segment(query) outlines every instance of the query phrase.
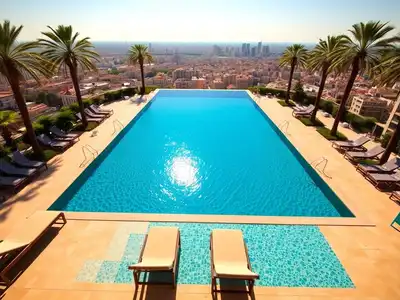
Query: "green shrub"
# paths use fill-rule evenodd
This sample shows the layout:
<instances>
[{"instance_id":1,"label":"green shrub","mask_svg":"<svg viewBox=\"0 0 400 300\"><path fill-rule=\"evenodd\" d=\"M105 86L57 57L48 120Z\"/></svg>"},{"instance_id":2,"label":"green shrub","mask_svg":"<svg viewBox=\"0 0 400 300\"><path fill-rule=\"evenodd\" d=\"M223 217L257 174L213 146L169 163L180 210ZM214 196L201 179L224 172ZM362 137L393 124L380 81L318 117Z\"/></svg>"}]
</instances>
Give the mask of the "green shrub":
<instances>
[{"instance_id":1,"label":"green shrub","mask_svg":"<svg viewBox=\"0 0 400 300\"><path fill-rule=\"evenodd\" d=\"M253 90L258 91L260 95L264 95L271 94L276 97L281 99L285 99L286 97L286 90L280 89L276 89L264 87L253 87Z\"/></svg>"},{"instance_id":2,"label":"green shrub","mask_svg":"<svg viewBox=\"0 0 400 300\"><path fill-rule=\"evenodd\" d=\"M45 133L47 134L52 126L54 125L54 120L52 116L39 116L34 123L38 124L37 127L37 128L40 132L41 130L44 131L40 133Z\"/></svg>"},{"instance_id":3,"label":"green shrub","mask_svg":"<svg viewBox=\"0 0 400 300\"><path fill-rule=\"evenodd\" d=\"M332 115L333 113L334 107L335 105L330 101L325 100L321 99L320 104L320 108L324 111Z\"/></svg>"},{"instance_id":4,"label":"green shrub","mask_svg":"<svg viewBox=\"0 0 400 300\"><path fill-rule=\"evenodd\" d=\"M97 127L98 125L97 123L93 122L89 122L87 127L85 128L83 128L83 124L80 123L74 126L73 129L73 130L80 131L90 131Z\"/></svg>"},{"instance_id":5,"label":"green shrub","mask_svg":"<svg viewBox=\"0 0 400 300\"><path fill-rule=\"evenodd\" d=\"M80 111L79 104L76 102L68 106L70 110L74 112L75 113L79 113Z\"/></svg>"},{"instance_id":6,"label":"green shrub","mask_svg":"<svg viewBox=\"0 0 400 300\"><path fill-rule=\"evenodd\" d=\"M65 110L61 112L55 117L55 125L59 128L67 131L71 129L75 120L74 112L70 110Z\"/></svg>"},{"instance_id":7,"label":"green shrub","mask_svg":"<svg viewBox=\"0 0 400 300\"><path fill-rule=\"evenodd\" d=\"M383 135L382 136L380 140L381 146L384 148L386 148L392 135L391 133L386 133Z\"/></svg>"},{"instance_id":8,"label":"green shrub","mask_svg":"<svg viewBox=\"0 0 400 300\"><path fill-rule=\"evenodd\" d=\"M45 149L47 150L43 150L43 158L36 157L33 151L32 151L25 153L25 156L30 159L33 160L49 161L52 158L58 154L56 151L49 149Z\"/></svg>"},{"instance_id":9,"label":"green shrub","mask_svg":"<svg viewBox=\"0 0 400 300\"><path fill-rule=\"evenodd\" d=\"M315 122L312 122L310 118L302 117L301 118L297 118L306 126L312 126L321 127L326 126L318 119L316 119Z\"/></svg>"},{"instance_id":10,"label":"green shrub","mask_svg":"<svg viewBox=\"0 0 400 300\"><path fill-rule=\"evenodd\" d=\"M336 105L334 105L332 109L332 111L331 115L334 117L336 117L339 107Z\"/></svg>"},{"instance_id":11,"label":"green shrub","mask_svg":"<svg viewBox=\"0 0 400 300\"><path fill-rule=\"evenodd\" d=\"M159 87L153 86L145 86L145 94L148 94L157 89Z\"/></svg>"},{"instance_id":12,"label":"green shrub","mask_svg":"<svg viewBox=\"0 0 400 300\"><path fill-rule=\"evenodd\" d=\"M344 120L352 126L352 128L359 132L365 133L367 132L371 132L373 129L377 120L374 118L368 117L364 117L354 114L350 112L346 112L344 118Z\"/></svg>"},{"instance_id":13,"label":"green shrub","mask_svg":"<svg viewBox=\"0 0 400 300\"><path fill-rule=\"evenodd\" d=\"M292 100L289 100L289 104L284 101L286 100L279 100L277 101L281 106L286 107L292 107L296 105Z\"/></svg>"},{"instance_id":14,"label":"green shrub","mask_svg":"<svg viewBox=\"0 0 400 300\"><path fill-rule=\"evenodd\" d=\"M307 95L306 95L304 91L303 86L301 83L302 82L297 82L294 89L295 92L292 95L292 100L298 103L304 104L303 103L304 101Z\"/></svg>"},{"instance_id":15,"label":"green shrub","mask_svg":"<svg viewBox=\"0 0 400 300\"><path fill-rule=\"evenodd\" d=\"M89 106L93 104L93 101L90 99L86 99L82 101L84 106L84 108L88 108Z\"/></svg>"},{"instance_id":16,"label":"green shrub","mask_svg":"<svg viewBox=\"0 0 400 300\"><path fill-rule=\"evenodd\" d=\"M11 148L9 147L4 146L6 145L0 145L0 156L1 158L6 157L11 153Z\"/></svg>"},{"instance_id":17,"label":"green shrub","mask_svg":"<svg viewBox=\"0 0 400 300\"><path fill-rule=\"evenodd\" d=\"M43 125L39 123L35 122L33 122L32 125L36 135L44 134L48 134L47 133L45 130ZM24 141L26 141L25 138Z\"/></svg>"},{"instance_id":18,"label":"green shrub","mask_svg":"<svg viewBox=\"0 0 400 300\"><path fill-rule=\"evenodd\" d=\"M16 146L17 150L22 151L27 149L30 148L30 145L26 143L22 142L24 141L19 141L21 142L18 142Z\"/></svg>"},{"instance_id":19,"label":"green shrub","mask_svg":"<svg viewBox=\"0 0 400 300\"><path fill-rule=\"evenodd\" d=\"M323 136L328 140L336 140L343 141L347 140L347 137L343 134L339 132L338 131L336 136L332 136L330 133L331 129L329 128L323 127L319 127L316 129L318 133L319 133Z\"/></svg>"}]
</instances>

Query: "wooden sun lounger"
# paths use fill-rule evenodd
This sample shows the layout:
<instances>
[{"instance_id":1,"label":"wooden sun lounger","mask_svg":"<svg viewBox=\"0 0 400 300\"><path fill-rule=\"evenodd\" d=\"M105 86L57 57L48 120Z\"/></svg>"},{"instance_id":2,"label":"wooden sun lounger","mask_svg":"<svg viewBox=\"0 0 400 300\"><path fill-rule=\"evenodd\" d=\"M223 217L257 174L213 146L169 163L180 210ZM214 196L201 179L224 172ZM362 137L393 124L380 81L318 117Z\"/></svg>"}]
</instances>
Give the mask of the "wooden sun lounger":
<instances>
[{"instance_id":1,"label":"wooden sun lounger","mask_svg":"<svg viewBox=\"0 0 400 300\"><path fill-rule=\"evenodd\" d=\"M52 211L38 211L25 220L16 228L9 233L0 244L0 256L1 260L12 259L7 263L5 268L1 270L0 277L7 286L11 284L12 280L9 279L6 274L35 244L53 224L56 224L60 219L64 225L66 223L66 219L63 213Z\"/></svg>"},{"instance_id":2,"label":"wooden sun lounger","mask_svg":"<svg viewBox=\"0 0 400 300\"><path fill-rule=\"evenodd\" d=\"M228 279L238 279L247 281L248 285L248 290L245 291L250 294L252 293L255 280L259 278L258 274L252 272L246 244L245 244L241 230L227 230L217 229L212 231L210 240L211 256L211 273L212 277L211 292L214 293L225 291L230 292L242 292L237 290L222 290L217 288L217 279L225 278Z\"/></svg>"},{"instance_id":3,"label":"wooden sun lounger","mask_svg":"<svg viewBox=\"0 0 400 300\"><path fill-rule=\"evenodd\" d=\"M180 235L178 227L151 227L146 235L142 249L137 264L128 267L129 270L133 270L133 275L136 288L138 288L138 284L150 284L150 282L140 282L140 276L141 272L146 272L163 271L172 273L172 284L175 289L176 285L176 272L178 256L180 245Z\"/></svg>"}]
</instances>

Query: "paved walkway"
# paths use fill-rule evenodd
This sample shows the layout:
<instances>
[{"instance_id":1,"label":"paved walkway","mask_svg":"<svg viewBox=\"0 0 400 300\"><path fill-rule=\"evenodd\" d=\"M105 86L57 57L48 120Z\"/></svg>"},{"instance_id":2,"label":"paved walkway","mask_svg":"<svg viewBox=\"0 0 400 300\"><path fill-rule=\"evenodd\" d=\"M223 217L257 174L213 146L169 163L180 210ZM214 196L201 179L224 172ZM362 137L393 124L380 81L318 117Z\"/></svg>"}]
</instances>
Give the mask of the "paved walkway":
<instances>
[{"instance_id":1,"label":"paved walkway","mask_svg":"<svg viewBox=\"0 0 400 300\"><path fill-rule=\"evenodd\" d=\"M255 299L289 299L294 300L315 299L400 299L400 233L388 226L400 210L398 205L389 199L387 194L378 191L370 184L322 137L313 128L307 127L291 116L291 110L280 106L275 100L260 100L260 106L277 125L286 120L290 121L287 137L309 163L323 155L329 160L326 172L332 178L322 177L353 212L360 223L369 226L320 226L321 230L345 268L357 288L353 289L275 288L255 287ZM42 245L36 249L36 258L22 263L22 267L32 263L5 294L4 300L17 299L28 300L41 299L211 299L208 286L180 285L175 292L169 288L152 287L140 289L135 292L134 286L125 284L101 284L77 282L75 278L84 261L89 258L104 257L108 244L121 224L134 224L140 232L140 223L122 222L115 215L108 221L98 221L88 220L94 216L89 214L87 219L71 220L60 230L54 230L44 238ZM84 133L79 143L65 153L55 158L49 170L36 181L0 207L0 237L5 235L20 220L32 214L35 210L46 209L72 182L83 171L79 166L83 158L81 146L88 143L98 150L103 150L113 138L113 119L117 118L126 124L133 118L142 107L123 101L111 105L115 112L114 116L98 127L98 137L90 137L90 133ZM220 299L247 299L242 295L222 294ZM355 133L341 129L349 138ZM328 123L333 120L320 117L322 121ZM293 218L293 223L298 223L300 218Z\"/></svg>"}]
</instances>

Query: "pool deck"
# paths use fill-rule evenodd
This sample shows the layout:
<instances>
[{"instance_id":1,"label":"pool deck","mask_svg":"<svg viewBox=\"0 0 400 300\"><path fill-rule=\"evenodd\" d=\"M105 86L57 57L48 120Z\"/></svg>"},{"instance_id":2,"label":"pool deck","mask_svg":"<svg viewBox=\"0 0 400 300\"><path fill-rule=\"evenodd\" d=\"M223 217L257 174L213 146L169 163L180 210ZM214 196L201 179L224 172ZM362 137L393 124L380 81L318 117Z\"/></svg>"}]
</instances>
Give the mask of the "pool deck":
<instances>
[{"instance_id":1,"label":"pool deck","mask_svg":"<svg viewBox=\"0 0 400 300\"><path fill-rule=\"evenodd\" d=\"M10 288L5 291L4 300L17 299L28 300L39 299L212 299L209 286L187 285L179 285L175 292L168 287L152 287L140 289L136 294L133 285L119 284L101 284L77 282L75 278L84 261L104 256L108 244L119 225L129 221L171 221L288 224L317 224L357 288L351 289L290 288L255 287L255 299L371 299L400 299L400 233L389 225L400 210L399 205L389 199L387 194L378 191L357 172L354 167L321 136L313 128L307 127L291 116L291 109L280 106L275 100L265 98L257 102L277 126L288 119L289 127L286 136L309 163L323 156L328 159L326 173L332 178L322 177L354 214L356 218L261 217L241 216L153 215L140 214L66 213L68 222L61 230L53 230L43 238L43 242L36 249L31 262L30 257L21 263L21 270L30 265ZM83 159L82 145L89 144L101 152L113 139L113 120L118 119L125 125L143 108L144 104L137 105L125 100L109 105L115 111L114 115L98 127L97 137L90 137L91 133L84 133L77 144L51 161L48 170L19 193L0 205L0 237L6 234L23 219L29 216L37 210L44 210L53 203L84 169L79 167ZM221 299L247 299L242 295L222 294ZM356 136L352 131L340 128L349 138ZM319 118L328 126L332 125L333 119ZM138 222L138 231L142 228Z\"/></svg>"}]
</instances>

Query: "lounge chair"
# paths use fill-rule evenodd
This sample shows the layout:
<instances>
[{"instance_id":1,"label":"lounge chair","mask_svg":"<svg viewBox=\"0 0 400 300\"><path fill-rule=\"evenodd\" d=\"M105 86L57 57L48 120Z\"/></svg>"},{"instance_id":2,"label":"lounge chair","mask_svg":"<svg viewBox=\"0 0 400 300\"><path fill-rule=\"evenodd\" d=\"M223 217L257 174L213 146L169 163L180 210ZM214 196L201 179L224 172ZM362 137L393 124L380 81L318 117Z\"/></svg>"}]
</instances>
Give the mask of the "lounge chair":
<instances>
[{"instance_id":1,"label":"lounge chair","mask_svg":"<svg viewBox=\"0 0 400 300\"><path fill-rule=\"evenodd\" d=\"M64 141L54 140L50 139L47 135L43 134L41 134L41 135L37 137L38 141L45 146L50 147L50 148L63 151L72 145L73 142L71 141Z\"/></svg>"},{"instance_id":2,"label":"lounge chair","mask_svg":"<svg viewBox=\"0 0 400 300\"><path fill-rule=\"evenodd\" d=\"M400 201L400 191L396 190L397 191L393 191L389 197L389 199L394 200Z\"/></svg>"},{"instance_id":3,"label":"lounge chair","mask_svg":"<svg viewBox=\"0 0 400 300\"><path fill-rule=\"evenodd\" d=\"M352 141L333 141L332 143L332 147L337 148L335 149L348 151L350 150L353 151L367 151L367 150L363 145L369 141L370 141L370 138L366 136L362 136Z\"/></svg>"},{"instance_id":4,"label":"lounge chair","mask_svg":"<svg viewBox=\"0 0 400 300\"><path fill-rule=\"evenodd\" d=\"M312 113L314 109L314 107L315 106L311 105L306 108L307 109L301 110L293 110L292 112L292 116L296 117L296 118L300 117L304 117L311 116Z\"/></svg>"},{"instance_id":5,"label":"lounge chair","mask_svg":"<svg viewBox=\"0 0 400 300\"><path fill-rule=\"evenodd\" d=\"M178 227L151 227L146 235L142 249L137 264L128 267L129 270L133 270L133 275L136 288L137 288L139 284L149 284L146 282L140 282L140 276L141 272L159 272L163 271L172 273L172 284L175 289L176 285L176 272L178 256L180 244L180 235Z\"/></svg>"},{"instance_id":6,"label":"lounge chair","mask_svg":"<svg viewBox=\"0 0 400 300\"><path fill-rule=\"evenodd\" d=\"M33 177L38 171L38 169L34 168L20 168L13 165L7 161L3 159L0 159L0 171L5 174L8 175L12 176L29 177Z\"/></svg>"},{"instance_id":7,"label":"lounge chair","mask_svg":"<svg viewBox=\"0 0 400 300\"><path fill-rule=\"evenodd\" d=\"M104 121L104 118L96 118L88 117L87 115L86 120L89 122L100 123ZM81 121L82 121L82 118L81 113L76 113L76 117Z\"/></svg>"},{"instance_id":8,"label":"lounge chair","mask_svg":"<svg viewBox=\"0 0 400 300\"><path fill-rule=\"evenodd\" d=\"M391 173L395 171L396 169L400 168L400 158L396 157L381 165L374 165L358 164L356 168L356 170L360 172L365 175L365 174L372 173Z\"/></svg>"},{"instance_id":9,"label":"lounge chair","mask_svg":"<svg viewBox=\"0 0 400 300\"><path fill-rule=\"evenodd\" d=\"M99 111L104 112L106 112L112 114L114 113L113 109L105 109L98 106L99 105L92 104L91 107L93 107Z\"/></svg>"},{"instance_id":10,"label":"lounge chair","mask_svg":"<svg viewBox=\"0 0 400 300\"><path fill-rule=\"evenodd\" d=\"M18 177L4 176L0 176L0 187L3 187L7 189L11 188L14 192L18 190L26 181L26 177Z\"/></svg>"},{"instance_id":11,"label":"lounge chair","mask_svg":"<svg viewBox=\"0 0 400 300\"><path fill-rule=\"evenodd\" d=\"M245 292L252 293L255 280L259 278L258 274L252 272L249 259L247 247L244 241L242 233L240 230L227 230L217 229L212 231L210 240L211 256L211 273L212 278L211 287L212 293L222 292L217 287L217 279L238 279L248 281L248 290ZM228 291L224 289L223 291Z\"/></svg>"},{"instance_id":12,"label":"lounge chair","mask_svg":"<svg viewBox=\"0 0 400 300\"><path fill-rule=\"evenodd\" d=\"M103 115L107 117L111 116L113 113L113 111L105 111L101 110L97 107L95 105L91 105L90 107L89 105L89 109L95 114L99 115Z\"/></svg>"},{"instance_id":13,"label":"lounge chair","mask_svg":"<svg viewBox=\"0 0 400 300\"><path fill-rule=\"evenodd\" d=\"M400 176L397 174L393 174L375 173L369 173L365 175L365 178L371 182L377 189L380 189L380 186L385 185L388 187L390 187L399 183L400 183Z\"/></svg>"},{"instance_id":14,"label":"lounge chair","mask_svg":"<svg viewBox=\"0 0 400 300\"><path fill-rule=\"evenodd\" d=\"M65 140L75 140L75 139L79 140L79 134L69 133L67 133L63 131L57 127L56 126L52 126L50 129L50 132L57 138Z\"/></svg>"},{"instance_id":15,"label":"lounge chair","mask_svg":"<svg viewBox=\"0 0 400 300\"><path fill-rule=\"evenodd\" d=\"M44 162L38 161L34 161L30 160L26 157L20 152L18 151L14 151L12 154L12 159L15 164L21 167L30 168L34 168L39 169L43 167L48 168L46 163Z\"/></svg>"},{"instance_id":16,"label":"lounge chair","mask_svg":"<svg viewBox=\"0 0 400 300\"><path fill-rule=\"evenodd\" d=\"M91 118L97 118L104 119L108 116L96 114L91 111L91 110L87 108L86 107L84 111L87 116Z\"/></svg>"},{"instance_id":17,"label":"lounge chair","mask_svg":"<svg viewBox=\"0 0 400 300\"><path fill-rule=\"evenodd\" d=\"M344 153L344 157L349 160L353 162L360 159L372 159L383 153L385 150L385 149L378 145L370 149L365 152L348 151Z\"/></svg>"},{"instance_id":18,"label":"lounge chair","mask_svg":"<svg viewBox=\"0 0 400 300\"><path fill-rule=\"evenodd\" d=\"M297 112L300 112L306 110L310 107L314 107L311 103L309 106L305 106L297 104L295 104L297 105L293 107L293 110Z\"/></svg>"},{"instance_id":19,"label":"lounge chair","mask_svg":"<svg viewBox=\"0 0 400 300\"><path fill-rule=\"evenodd\" d=\"M9 279L6 274L34 245L46 231L60 220L65 224L66 220L63 213L52 211L37 211L27 219L20 223L20 225L10 232L0 243L0 254L1 260L5 260L7 262L5 268L1 270L0 277L8 287L11 283L13 281Z\"/></svg>"}]
</instances>

